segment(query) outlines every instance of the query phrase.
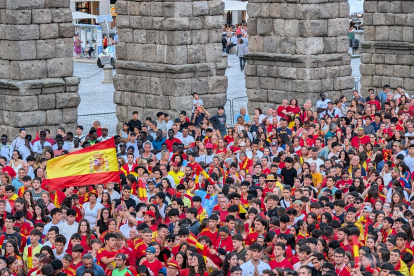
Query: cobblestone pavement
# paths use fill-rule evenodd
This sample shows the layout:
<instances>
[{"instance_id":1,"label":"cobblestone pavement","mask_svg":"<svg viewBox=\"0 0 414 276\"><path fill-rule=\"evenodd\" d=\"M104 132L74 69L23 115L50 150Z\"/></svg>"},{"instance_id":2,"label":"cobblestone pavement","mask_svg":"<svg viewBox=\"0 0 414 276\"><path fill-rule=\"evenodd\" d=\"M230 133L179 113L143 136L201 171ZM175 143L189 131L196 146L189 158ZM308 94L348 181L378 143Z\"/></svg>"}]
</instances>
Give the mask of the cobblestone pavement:
<instances>
[{"instance_id":1,"label":"cobblestone pavement","mask_svg":"<svg viewBox=\"0 0 414 276\"><path fill-rule=\"evenodd\" d=\"M79 93L81 98L81 102L78 108L78 124L83 126L86 132L92 125L92 123L96 120L100 121L101 126L107 126L110 135L115 135L117 120L115 110L116 104L113 103L113 94L114 88L112 83L102 83L104 76L103 69L98 68L96 64L89 63L75 62L74 65L74 75L82 78L79 88Z\"/></svg>"},{"instance_id":2,"label":"cobblestone pavement","mask_svg":"<svg viewBox=\"0 0 414 276\"><path fill-rule=\"evenodd\" d=\"M74 62L74 75L82 78L79 88L79 93L81 98L81 102L78 108L78 123L84 127L85 131L92 126L93 121L98 120L101 122L101 126L108 126L110 135L115 135L117 120L115 110L116 105L113 102L113 94L114 88L112 83L102 84L104 76L103 69L98 68L95 64L79 62ZM234 54L228 55L228 67L225 74L228 78L228 89L227 96L228 100L225 108L229 124L233 123L231 118L237 113L242 106L247 107L247 99L244 74L240 69L239 60ZM360 84L359 80L360 78L359 68L360 62L360 58L353 58L351 62L353 72L352 73L355 79L356 84L359 90ZM231 103L233 103L233 112L231 112Z\"/></svg>"}]
</instances>

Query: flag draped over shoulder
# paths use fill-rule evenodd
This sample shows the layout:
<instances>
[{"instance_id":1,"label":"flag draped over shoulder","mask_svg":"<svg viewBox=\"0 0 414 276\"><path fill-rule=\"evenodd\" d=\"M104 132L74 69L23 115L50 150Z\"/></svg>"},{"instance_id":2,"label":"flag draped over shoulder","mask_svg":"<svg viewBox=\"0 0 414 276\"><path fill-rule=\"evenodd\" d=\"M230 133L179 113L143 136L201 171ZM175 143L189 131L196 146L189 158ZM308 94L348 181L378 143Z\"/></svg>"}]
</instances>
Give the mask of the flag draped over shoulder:
<instances>
[{"instance_id":1,"label":"flag draped over shoulder","mask_svg":"<svg viewBox=\"0 0 414 276\"><path fill-rule=\"evenodd\" d=\"M50 189L55 189L76 186L90 185L111 182L120 182L118 165L114 139L112 137L111 139L98 143L94 145L75 152L54 158L48 161L46 169L47 177L49 181Z\"/></svg>"}]
</instances>

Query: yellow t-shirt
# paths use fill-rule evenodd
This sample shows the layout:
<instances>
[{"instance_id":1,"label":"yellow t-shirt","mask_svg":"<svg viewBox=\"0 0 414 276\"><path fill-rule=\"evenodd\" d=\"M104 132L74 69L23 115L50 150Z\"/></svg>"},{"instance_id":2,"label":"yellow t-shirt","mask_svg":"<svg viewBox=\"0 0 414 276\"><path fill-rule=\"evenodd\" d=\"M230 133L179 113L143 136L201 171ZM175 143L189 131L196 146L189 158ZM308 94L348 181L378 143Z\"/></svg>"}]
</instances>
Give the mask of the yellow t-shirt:
<instances>
[{"instance_id":1,"label":"yellow t-shirt","mask_svg":"<svg viewBox=\"0 0 414 276\"><path fill-rule=\"evenodd\" d=\"M181 184L180 183L181 179L184 178L185 175L184 172L180 171L177 173L173 172L175 171L170 171L168 174L173 177L174 181L175 181L175 185Z\"/></svg>"},{"instance_id":2,"label":"yellow t-shirt","mask_svg":"<svg viewBox=\"0 0 414 276\"><path fill-rule=\"evenodd\" d=\"M315 172L317 173L311 173L312 177L312 180L314 187L317 187L317 183L321 183L322 185L323 178L320 172Z\"/></svg>"}]
</instances>

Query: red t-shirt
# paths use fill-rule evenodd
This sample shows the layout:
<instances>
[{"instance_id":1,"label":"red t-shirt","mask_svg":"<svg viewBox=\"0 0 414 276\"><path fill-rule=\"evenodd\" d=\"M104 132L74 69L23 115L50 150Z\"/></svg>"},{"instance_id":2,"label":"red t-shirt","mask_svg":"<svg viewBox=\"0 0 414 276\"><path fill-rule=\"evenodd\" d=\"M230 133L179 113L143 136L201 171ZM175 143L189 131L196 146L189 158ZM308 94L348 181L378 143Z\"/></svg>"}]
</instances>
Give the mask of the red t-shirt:
<instances>
[{"instance_id":1,"label":"red t-shirt","mask_svg":"<svg viewBox=\"0 0 414 276\"><path fill-rule=\"evenodd\" d=\"M160 269L164 267L163 266L162 264L159 260L155 260L151 263L147 260L141 264L145 266L155 274L153 275L157 275Z\"/></svg>"},{"instance_id":2,"label":"red t-shirt","mask_svg":"<svg viewBox=\"0 0 414 276\"><path fill-rule=\"evenodd\" d=\"M285 116L285 114L281 113L287 109L281 105L277 108L277 115L284 118Z\"/></svg>"},{"instance_id":3,"label":"red t-shirt","mask_svg":"<svg viewBox=\"0 0 414 276\"><path fill-rule=\"evenodd\" d=\"M110 251L104 248L101 248L97 253L97 264L103 268L105 272L106 275L111 275L112 273L112 271L106 269L107 266L108 265L100 261L104 257L109 258L107 259L114 258L118 253L118 252L114 250Z\"/></svg>"},{"instance_id":4,"label":"red t-shirt","mask_svg":"<svg viewBox=\"0 0 414 276\"><path fill-rule=\"evenodd\" d=\"M190 271L190 270L188 267L187 269L181 270L179 276L188 276ZM209 274L206 270L203 275L199 275L201 274L197 273L196 276L209 276Z\"/></svg>"},{"instance_id":5,"label":"red t-shirt","mask_svg":"<svg viewBox=\"0 0 414 276\"><path fill-rule=\"evenodd\" d=\"M344 264L344 267L343 265L342 269L335 268L335 272L337 276L349 276L351 275L351 271L350 267L349 267Z\"/></svg>"},{"instance_id":6,"label":"red t-shirt","mask_svg":"<svg viewBox=\"0 0 414 276\"><path fill-rule=\"evenodd\" d=\"M351 146L357 148L358 148L360 144L365 145L370 142L370 139L368 135L365 135L361 138L357 136L353 137L351 141Z\"/></svg>"},{"instance_id":7,"label":"red t-shirt","mask_svg":"<svg viewBox=\"0 0 414 276\"><path fill-rule=\"evenodd\" d=\"M205 236L209 237L212 242L212 244L215 244L217 240L219 235L218 236L217 228L216 231L213 233L211 232L209 228L204 228L206 229L203 229L199 235L200 236Z\"/></svg>"},{"instance_id":8,"label":"red t-shirt","mask_svg":"<svg viewBox=\"0 0 414 276\"><path fill-rule=\"evenodd\" d=\"M16 177L16 173L14 169L13 168L9 166L4 166L6 167L3 167L2 173L6 173L9 174L10 177L14 178Z\"/></svg>"},{"instance_id":9,"label":"red t-shirt","mask_svg":"<svg viewBox=\"0 0 414 276\"><path fill-rule=\"evenodd\" d=\"M293 271L293 266L291 262L290 263L287 259L283 259L283 261L281 262L277 262L275 259L269 262L269 266L270 266L272 270L277 267L279 267L283 269L288 268L292 269Z\"/></svg>"},{"instance_id":10,"label":"red t-shirt","mask_svg":"<svg viewBox=\"0 0 414 276\"><path fill-rule=\"evenodd\" d=\"M175 142L180 143L181 143L181 140L178 139L174 137L172 140L168 139L165 140L165 142L169 151L172 152L172 147Z\"/></svg>"}]
</instances>

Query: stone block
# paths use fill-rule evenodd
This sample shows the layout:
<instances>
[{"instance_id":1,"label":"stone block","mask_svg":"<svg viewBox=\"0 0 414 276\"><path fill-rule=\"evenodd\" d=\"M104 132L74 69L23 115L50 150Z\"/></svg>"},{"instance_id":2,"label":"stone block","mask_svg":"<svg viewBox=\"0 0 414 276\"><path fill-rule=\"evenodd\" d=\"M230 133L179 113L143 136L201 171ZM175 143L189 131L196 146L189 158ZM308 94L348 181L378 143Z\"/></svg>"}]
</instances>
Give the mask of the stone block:
<instances>
[{"instance_id":1,"label":"stone block","mask_svg":"<svg viewBox=\"0 0 414 276\"><path fill-rule=\"evenodd\" d=\"M376 26L378 25L379 26L386 25L386 22L384 14L378 13L374 13L373 16L373 22L372 24Z\"/></svg>"},{"instance_id":2,"label":"stone block","mask_svg":"<svg viewBox=\"0 0 414 276\"><path fill-rule=\"evenodd\" d=\"M64 8L62 9L52 9L52 22L57 23L65 23L70 22L73 20L72 17L72 13L70 9L66 9Z\"/></svg>"},{"instance_id":3,"label":"stone block","mask_svg":"<svg viewBox=\"0 0 414 276\"><path fill-rule=\"evenodd\" d=\"M296 53L298 54L313 55L318 54L322 54L324 50L323 39L322 37L312 37L310 38L297 38L296 43Z\"/></svg>"},{"instance_id":4,"label":"stone block","mask_svg":"<svg viewBox=\"0 0 414 276\"><path fill-rule=\"evenodd\" d=\"M259 17L261 12L261 7L260 9L261 4L259 3L251 3L251 2L247 4L246 8L249 15L249 17L255 18ZM277 10L272 6L277 4L273 4L272 3L271 12L270 16L275 17L277 16L272 16L272 11L273 11ZM280 14L279 15L280 17Z\"/></svg>"},{"instance_id":5,"label":"stone block","mask_svg":"<svg viewBox=\"0 0 414 276\"><path fill-rule=\"evenodd\" d=\"M389 10L386 12L396 13L394 14L401 13L402 3L401 1L391 1L390 3Z\"/></svg>"},{"instance_id":6,"label":"stone block","mask_svg":"<svg viewBox=\"0 0 414 276\"><path fill-rule=\"evenodd\" d=\"M54 109L56 106L55 94L40 94L42 95L37 95L38 107L41 110L47 110Z\"/></svg>"},{"instance_id":7,"label":"stone block","mask_svg":"<svg viewBox=\"0 0 414 276\"><path fill-rule=\"evenodd\" d=\"M337 52L340 53L348 53L349 47L349 38L346 36L341 36L337 37Z\"/></svg>"},{"instance_id":8,"label":"stone block","mask_svg":"<svg viewBox=\"0 0 414 276\"><path fill-rule=\"evenodd\" d=\"M56 94L56 108L67 108L78 107L81 99L80 98L79 94L76 92L73 92L69 93L60 93Z\"/></svg>"},{"instance_id":9,"label":"stone block","mask_svg":"<svg viewBox=\"0 0 414 276\"><path fill-rule=\"evenodd\" d=\"M198 77L196 78L192 78L191 81L191 92L193 93L197 93L201 95L206 94L208 93L209 81L207 77Z\"/></svg>"},{"instance_id":10,"label":"stone block","mask_svg":"<svg viewBox=\"0 0 414 276\"><path fill-rule=\"evenodd\" d=\"M59 24L55 23L51 24L41 24L39 25L40 35L40 39L49 39L58 38L59 36Z\"/></svg>"},{"instance_id":11,"label":"stone block","mask_svg":"<svg viewBox=\"0 0 414 276\"><path fill-rule=\"evenodd\" d=\"M284 34L288 37L298 37L299 35L299 20L291 20L287 19L289 20L284 20Z\"/></svg>"},{"instance_id":12,"label":"stone block","mask_svg":"<svg viewBox=\"0 0 414 276\"><path fill-rule=\"evenodd\" d=\"M10 64L10 78L16 80L33 80L38 79L47 78L46 63L46 61L42 60L28 60L26 61L12 61Z\"/></svg>"},{"instance_id":13,"label":"stone block","mask_svg":"<svg viewBox=\"0 0 414 276\"><path fill-rule=\"evenodd\" d=\"M46 124L49 125L58 125L62 124L63 120L62 119L62 110L58 109L55 109L51 110L47 110L45 111L46 115Z\"/></svg>"},{"instance_id":14,"label":"stone block","mask_svg":"<svg viewBox=\"0 0 414 276\"><path fill-rule=\"evenodd\" d=\"M402 27L403 30L402 39L404 42L414 42L414 28L412 27Z\"/></svg>"},{"instance_id":15,"label":"stone block","mask_svg":"<svg viewBox=\"0 0 414 276\"><path fill-rule=\"evenodd\" d=\"M281 18L288 19L296 18L295 17L295 6L297 6L293 3L281 3L280 6L280 13Z\"/></svg>"},{"instance_id":16,"label":"stone block","mask_svg":"<svg viewBox=\"0 0 414 276\"><path fill-rule=\"evenodd\" d=\"M77 123L78 115L78 113L77 108L67 108L61 110L62 112L62 120L64 124L75 123Z\"/></svg>"},{"instance_id":17,"label":"stone block","mask_svg":"<svg viewBox=\"0 0 414 276\"><path fill-rule=\"evenodd\" d=\"M322 4L318 4L318 5L320 9L319 19L327 19L338 18L340 9L339 8L339 4L337 3L324 3Z\"/></svg>"},{"instance_id":18,"label":"stone block","mask_svg":"<svg viewBox=\"0 0 414 276\"><path fill-rule=\"evenodd\" d=\"M364 3L364 13L378 13L378 1L367 1L365 2Z\"/></svg>"},{"instance_id":19,"label":"stone block","mask_svg":"<svg viewBox=\"0 0 414 276\"><path fill-rule=\"evenodd\" d=\"M148 95L143 95L147 97L146 98L147 107L148 107L160 110L169 110L173 107L170 106L170 102L169 98L180 99L177 97L167 97L163 95L163 96L152 95L146 94ZM186 109L182 109L180 110L184 110Z\"/></svg>"},{"instance_id":20,"label":"stone block","mask_svg":"<svg viewBox=\"0 0 414 276\"><path fill-rule=\"evenodd\" d=\"M314 20L319 18L320 13L320 9L318 4L298 4L300 5L296 5L295 14L296 12L296 17L297 19L306 20Z\"/></svg>"},{"instance_id":21,"label":"stone block","mask_svg":"<svg viewBox=\"0 0 414 276\"><path fill-rule=\"evenodd\" d=\"M51 39L52 40L37 40L36 43L36 51L37 59L50 59L54 58L57 52L56 53L55 46L55 40ZM72 49L74 48L72 47L71 47Z\"/></svg>"},{"instance_id":22,"label":"stone block","mask_svg":"<svg viewBox=\"0 0 414 276\"><path fill-rule=\"evenodd\" d=\"M311 92L320 92L322 87L322 83L321 80L293 80L293 91L296 92L308 93Z\"/></svg>"},{"instance_id":23,"label":"stone block","mask_svg":"<svg viewBox=\"0 0 414 276\"><path fill-rule=\"evenodd\" d=\"M26 25L31 24L32 17L31 14L32 14L30 10L5 10L5 24L20 25ZM2 21L4 20L0 20L0 22Z\"/></svg>"},{"instance_id":24,"label":"stone block","mask_svg":"<svg viewBox=\"0 0 414 276\"><path fill-rule=\"evenodd\" d=\"M210 11L210 15L222 15L224 13L224 9L225 5L224 2L223 2L219 0L215 0L211 1L208 1L208 3Z\"/></svg>"},{"instance_id":25,"label":"stone block","mask_svg":"<svg viewBox=\"0 0 414 276\"><path fill-rule=\"evenodd\" d=\"M303 20L299 22L299 35L302 37L323 37L327 36L328 32L328 27L327 23L329 23L325 20Z\"/></svg>"},{"instance_id":26,"label":"stone block","mask_svg":"<svg viewBox=\"0 0 414 276\"><path fill-rule=\"evenodd\" d=\"M408 13L413 14L414 12L414 2L406 1L402 1L401 4L401 8L404 13Z\"/></svg>"},{"instance_id":27,"label":"stone block","mask_svg":"<svg viewBox=\"0 0 414 276\"><path fill-rule=\"evenodd\" d=\"M376 28L373 26L365 26L364 31L364 37L365 41L374 41L376 38Z\"/></svg>"},{"instance_id":28,"label":"stone block","mask_svg":"<svg viewBox=\"0 0 414 276\"><path fill-rule=\"evenodd\" d=\"M192 5L193 16L204 16L209 14L210 10L208 3L208 1L200 1L198 2L193 2Z\"/></svg>"},{"instance_id":29,"label":"stone block","mask_svg":"<svg viewBox=\"0 0 414 276\"><path fill-rule=\"evenodd\" d=\"M47 69L48 77L50 78L69 77L73 75L73 61L72 57L69 57L65 58L56 58L47 60Z\"/></svg>"},{"instance_id":30,"label":"stone block","mask_svg":"<svg viewBox=\"0 0 414 276\"><path fill-rule=\"evenodd\" d=\"M45 0L45 8L70 8L70 1L64 0Z\"/></svg>"},{"instance_id":31,"label":"stone block","mask_svg":"<svg viewBox=\"0 0 414 276\"><path fill-rule=\"evenodd\" d=\"M260 79L259 77L251 76L246 76L245 80L245 84L247 89L258 89L256 88L260 87Z\"/></svg>"},{"instance_id":32,"label":"stone block","mask_svg":"<svg viewBox=\"0 0 414 276\"><path fill-rule=\"evenodd\" d=\"M9 103L5 106L5 110L14 111L33 111L38 110L38 104L37 97L35 96L16 96L6 95L5 98L5 102Z\"/></svg>"},{"instance_id":33,"label":"stone block","mask_svg":"<svg viewBox=\"0 0 414 276\"><path fill-rule=\"evenodd\" d=\"M394 65L394 70L393 76L398 77L406 78L410 77L410 66L396 65Z\"/></svg>"},{"instance_id":34,"label":"stone block","mask_svg":"<svg viewBox=\"0 0 414 276\"><path fill-rule=\"evenodd\" d=\"M271 19L258 18L257 23L257 34L260 35L270 35L273 29L273 20Z\"/></svg>"},{"instance_id":35,"label":"stone block","mask_svg":"<svg viewBox=\"0 0 414 276\"><path fill-rule=\"evenodd\" d=\"M375 40L380 41L388 41L389 39L389 33L390 27L388 26L379 26L375 27L375 29L376 33L375 34Z\"/></svg>"},{"instance_id":36,"label":"stone block","mask_svg":"<svg viewBox=\"0 0 414 276\"><path fill-rule=\"evenodd\" d=\"M258 88L256 89L246 89L246 93L249 100L252 101L263 102L267 102L268 100L268 90L262 89L258 89Z\"/></svg>"},{"instance_id":37,"label":"stone block","mask_svg":"<svg viewBox=\"0 0 414 276\"><path fill-rule=\"evenodd\" d=\"M10 62L7 60L0 60L0 79L8 79L10 76Z\"/></svg>"},{"instance_id":38,"label":"stone block","mask_svg":"<svg viewBox=\"0 0 414 276\"><path fill-rule=\"evenodd\" d=\"M55 44L55 46L54 44L56 50L55 55L55 57L60 58L72 57L73 55L73 38L61 38L54 40Z\"/></svg>"},{"instance_id":39,"label":"stone block","mask_svg":"<svg viewBox=\"0 0 414 276\"><path fill-rule=\"evenodd\" d=\"M13 10L18 10L37 9L41 9L45 7L45 0L33 0L29 1L23 0L5 0L6 5L5 6L6 9Z\"/></svg>"},{"instance_id":40,"label":"stone block","mask_svg":"<svg viewBox=\"0 0 414 276\"><path fill-rule=\"evenodd\" d=\"M6 25L5 27L6 35L5 39L8 40L32 40L39 39L39 26L37 25Z\"/></svg>"},{"instance_id":41,"label":"stone block","mask_svg":"<svg viewBox=\"0 0 414 276\"><path fill-rule=\"evenodd\" d=\"M334 19L328 19L328 36L345 36L348 34L349 24L348 19L346 18L338 18Z\"/></svg>"},{"instance_id":42,"label":"stone block","mask_svg":"<svg viewBox=\"0 0 414 276\"><path fill-rule=\"evenodd\" d=\"M193 98L194 97L190 96L174 97L170 96L169 99L170 104L170 108L174 111L176 111L187 110L189 106L193 105L192 104Z\"/></svg>"},{"instance_id":43,"label":"stone block","mask_svg":"<svg viewBox=\"0 0 414 276\"><path fill-rule=\"evenodd\" d=\"M208 90L209 94L224 93L228 92L227 91L227 87L228 81L227 76L213 76L208 78Z\"/></svg>"},{"instance_id":44,"label":"stone block","mask_svg":"<svg viewBox=\"0 0 414 276\"><path fill-rule=\"evenodd\" d=\"M325 37L323 38L324 46L324 53L336 53L337 51L337 38L335 37ZM347 44L346 46L348 46Z\"/></svg>"},{"instance_id":45,"label":"stone block","mask_svg":"<svg viewBox=\"0 0 414 276\"><path fill-rule=\"evenodd\" d=\"M167 18L165 21L165 29L168 30L176 30L180 31L183 30L187 30L189 26L189 18ZM211 17L210 15L208 23L206 23L210 28L214 28L216 27L215 24L218 24L218 21L213 21L214 17Z\"/></svg>"},{"instance_id":46,"label":"stone block","mask_svg":"<svg viewBox=\"0 0 414 276\"><path fill-rule=\"evenodd\" d=\"M31 14L32 20L32 24L47 24L52 23L52 10L50 9L33 9Z\"/></svg>"},{"instance_id":47,"label":"stone block","mask_svg":"<svg viewBox=\"0 0 414 276\"><path fill-rule=\"evenodd\" d=\"M396 41L400 42L403 41L403 31L402 27L398 26L390 26L389 31L389 40L392 41Z\"/></svg>"},{"instance_id":48,"label":"stone block","mask_svg":"<svg viewBox=\"0 0 414 276\"><path fill-rule=\"evenodd\" d=\"M351 89L354 87L354 78L351 76L347 76L345 77L338 77L334 79L334 90L338 90Z\"/></svg>"},{"instance_id":49,"label":"stone block","mask_svg":"<svg viewBox=\"0 0 414 276\"><path fill-rule=\"evenodd\" d=\"M388 64L397 64L397 55L395 54L388 54L386 55L385 56L385 63Z\"/></svg>"},{"instance_id":50,"label":"stone block","mask_svg":"<svg viewBox=\"0 0 414 276\"><path fill-rule=\"evenodd\" d=\"M296 52L296 39L294 38L285 37L280 40L280 52L283 54L295 54Z\"/></svg>"},{"instance_id":51,"label":"stone block","mask_svg":"<svg viewBox=\"0 0 414 276\"><path fill-rule=\"evenodd\" d=\"M327 77L327 72L328 68L323 67L319 68L315 67L317 68L296 68L295 71L295 75L291 75L291 78L295 77L295 78L303 80L312 80L323 79Z\"/></svg>"},{"instance_id":52,"label":"stone block","mask_svg":"<svg viewBox=\"0 0 414 276\"><path fill-rule=\"evenodd\" d=\"M64 38L72 38L75 34L75 28L73 24L71 23L59 23L58 29L59 37Z\"/></svg>"},{"instance_id":53,"label":"stone block","mask_svg":"<svg viewBox=\"0 0 414 276\"><path fill-rule=\"evenodd\" d=\"M36 59L36 46L35 41L13 41L1 40L0 43L0 57L1 59L12 60L25 60Z\"/></svg>"},{"instance_id":54,"label":"stone block","mask_svg":"<svg viewBox=\"0 0 414 276\"><path fill-rule=\"evenodd\" d=\"M28 112L3 112L3 123L8 126L15 127L32 127L32 126L36 127L40 125L45 125L46 123L46 115L44 111L30 111Z\"/></svg>"},{"instance_id":55,"label":"stone block","mask_svg":"<svg viewBox=\"0 0 414 276\"><path fill-rule=\"evenodd\" d=\"M297 70L296 68L284 67L279 67L278 70L278 76L282 78L292 79L296 79L297 77Z\"/></svg>"}]
</instances>

